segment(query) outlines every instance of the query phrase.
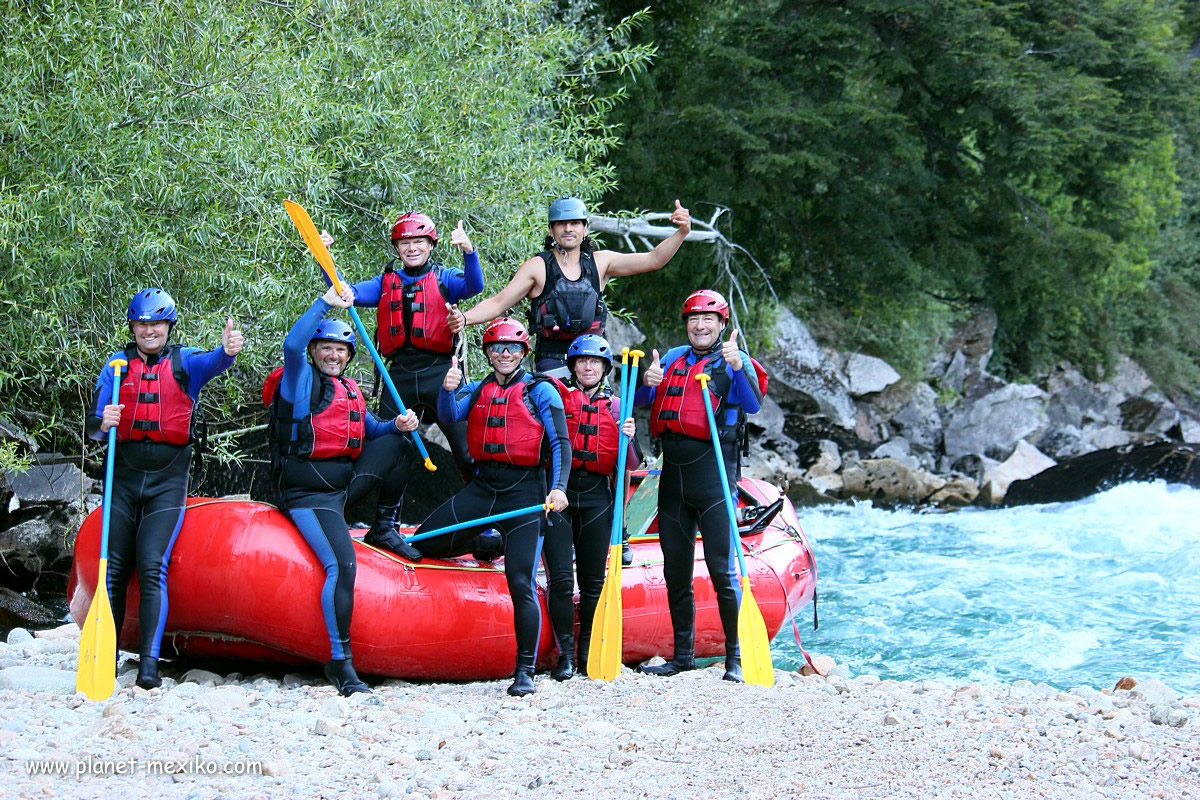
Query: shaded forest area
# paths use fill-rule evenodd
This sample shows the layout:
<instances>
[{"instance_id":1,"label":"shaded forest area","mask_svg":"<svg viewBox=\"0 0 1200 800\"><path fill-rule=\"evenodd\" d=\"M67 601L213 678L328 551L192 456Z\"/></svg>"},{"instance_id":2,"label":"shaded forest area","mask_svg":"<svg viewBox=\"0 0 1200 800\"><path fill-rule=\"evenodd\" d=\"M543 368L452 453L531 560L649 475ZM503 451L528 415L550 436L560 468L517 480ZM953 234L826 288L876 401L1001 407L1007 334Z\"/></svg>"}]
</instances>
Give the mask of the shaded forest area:
<instances>
[{"instance_id":1,"label":"shaded forest area","mask_svg":"<svg viewBox=\"0 0 1200 800\"><path fill-rule=\"evenodd\" d=\"M420 208L448 229L463 218L480 249L491 293L540 245L547 202L576 193L604 212L668 209L676 197L705 220L720 206L722 232L754 254L780 298L832 346L869 352L916 373L953 320L982 305L999 315L995 369L1015 379L1067 358L1094 374L1120 352L1132 354L1168 391L1200 392L1200 88L1190 51L1200 30L1199 2L807 2L665 0L659 3L518 0L408 4L178 0L150 6L112 0L35 3L1 1L0 68L9 81L0 101L0 381L6 405L0 416L31 434L43 449L83 450L82 417L102 358L125 341L124 304L143 285L165 286L181 304L180 341L210 348L229 312L248 336L239 366L204 394L214 431L250 426L263 416L256 394L290 323L323 287L280 202L296 198L336 237L334 254L346 275L361 280L385 263L387 225L401 211ZM678 333L673 308L701 281L727 290L708 246L687 244L667 270L614 285L612 305L634 312L644 330ZM747 301L740 311L752 345L775 305L755 267L739 264ZM10 441L0 463L22 454Z\"/></svg>"}]
</instances>

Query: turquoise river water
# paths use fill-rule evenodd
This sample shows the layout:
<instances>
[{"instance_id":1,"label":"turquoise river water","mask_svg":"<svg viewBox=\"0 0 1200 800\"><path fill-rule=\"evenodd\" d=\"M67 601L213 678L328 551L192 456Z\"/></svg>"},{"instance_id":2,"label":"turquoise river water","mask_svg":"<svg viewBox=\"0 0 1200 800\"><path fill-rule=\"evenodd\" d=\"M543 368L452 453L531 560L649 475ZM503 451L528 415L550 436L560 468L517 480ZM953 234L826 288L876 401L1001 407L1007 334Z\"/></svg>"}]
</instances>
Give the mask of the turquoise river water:
<instances>
[{"instance_id":1,"label":"turquoise river water","mask_svg":"<svg viewBox=\"0 0 1200 800\"><path fill-rule=\"evenodd\" d=\"M856 674L870 673L897 680L945 678L968 681L1028 679L1066 689L1075 686L1111 687L1120 676L1156 677L1182 693L1200 693L1200 489L1155 483L1123 485L1083 501L995 510L970 509L949 513L876 510L868 504L797 511L817 557L820 628L813 632L811 606L796 615L804 645L811 655L829 655ZM779 667L794 668L802 662L790 625L777 636L772 649Z\"/></svg>"}]
</instances>

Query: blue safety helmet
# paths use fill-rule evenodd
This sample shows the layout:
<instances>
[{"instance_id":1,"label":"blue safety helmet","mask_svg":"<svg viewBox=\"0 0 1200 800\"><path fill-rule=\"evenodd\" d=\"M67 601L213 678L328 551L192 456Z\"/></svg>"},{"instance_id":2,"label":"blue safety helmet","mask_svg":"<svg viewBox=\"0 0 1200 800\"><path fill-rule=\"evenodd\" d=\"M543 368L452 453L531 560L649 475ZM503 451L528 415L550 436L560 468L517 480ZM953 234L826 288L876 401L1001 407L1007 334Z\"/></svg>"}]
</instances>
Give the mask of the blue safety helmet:
<instances>
[{"instance_id":1,"label":"blue safety helmet","mask_svg":"<svg viewBox=\"0 0 1200 800\"><path fill-rule=\"evenodd\" d=\"M587 221L589 216L586 206L583 201L577 198L568 196L556 199L549 207L548 220L551 224L558 221L579 220Z\"/></svg>"},{"instance_id":2,"label":"blue safety helmet","mask_svg":"<svg viewBox=\"0 0 1200 800\"><path fill-rule=\"evenodd\" d=\"M313 335L310 339L310 344L319 341L329 341L345 343L349 345L351 358L354 358L356 350L356 338L353 330L350 325L340 319L324 319L318 325Z\"/></svg>"},{"instance_id":3,"label":"blue safety helmet","mask_svg":"<svg viewBox=\"0 0 1200 800\"><path fill-rule=\"evenodd\" d=\"M145 322L162 321L168 321L173 324L177 318L175 301L167 292L160 288L150 288L139 291L130 301L127 312L127 318L130 322L135 321Z\"/></svg>"},{"instance_id":4,"label":"blue safety helmet","mask_svg":"<svg viewBox=\"0 0 1200 800\"><path fill-rule=\"evenodd\" d=\"M568 368L573 371L575 358L585 356L601 358L607 361L610 369L614 363L612 348L604 337L596 334L583 334L574 339L568 349L566 357Z\"/></svg>"}]
</instances>

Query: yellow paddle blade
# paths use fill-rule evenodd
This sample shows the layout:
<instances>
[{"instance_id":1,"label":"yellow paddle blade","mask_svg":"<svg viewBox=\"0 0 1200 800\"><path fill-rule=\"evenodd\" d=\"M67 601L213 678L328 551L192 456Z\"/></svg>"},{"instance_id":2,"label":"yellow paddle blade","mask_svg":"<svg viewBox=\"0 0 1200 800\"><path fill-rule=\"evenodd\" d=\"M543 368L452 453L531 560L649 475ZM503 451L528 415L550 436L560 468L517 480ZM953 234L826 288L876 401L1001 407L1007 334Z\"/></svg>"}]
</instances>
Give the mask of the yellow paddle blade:
<instances>
[{"instance_id":1,"label":"yellow paddle blade","mask_svg":"<svg viewBox=\"0 0 1200 800\"><path fill-rule=\"evenodd\" d=\"M595 612L589 649L587 673L589 678L608 681L614 680L620 672L623 650L623 618L621 584L621 544L611 545L606 578Z\"/></svg>"},{"instance_id":2,"label":"yellow paddle blade","mask_svg":"<svg viewBox=\"0 0 1200 800\"><path fill-rule=\"evenodd\" d=\"M102 700L111 697L114 691L115 681L117 637L112 613L106 588L107 570L107 559L99 559L99 582L81 632L77 669L76 690L82 692L91 700Z\"/></svg>"},{"instance_id":3,"label":"yellow paddle blade","mask_svg":"<svg viewBox=\"0 0 1200 800\"><path fill-rule=\"evenodd\" d=\"M748 577L743 576L741 580L742 594L737 624L743 676L746 683L770 687L774 685L774 672L770 649L770 644L762 614L753 597Z\"/></svg>"},{"instance_id":4,"label":"yellow paddle blade","mask_svg":"<svg viewBox=\"0 0 1200 800\"><path fill-rule=\"evenodd\" d=\"M284 200L284 207L311 253L338 292L342 290L332 257L317 231L315 226L306 210L298 204L290 200Z\"/></svg>"}]
</instances>

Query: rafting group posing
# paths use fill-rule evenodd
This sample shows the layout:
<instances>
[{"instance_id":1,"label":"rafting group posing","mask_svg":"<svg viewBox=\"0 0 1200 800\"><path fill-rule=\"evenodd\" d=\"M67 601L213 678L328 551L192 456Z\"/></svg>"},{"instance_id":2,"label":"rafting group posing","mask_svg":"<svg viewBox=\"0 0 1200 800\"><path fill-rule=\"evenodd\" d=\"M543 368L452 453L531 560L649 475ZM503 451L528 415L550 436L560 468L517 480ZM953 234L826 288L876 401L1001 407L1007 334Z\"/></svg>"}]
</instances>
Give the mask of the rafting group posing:
<instances>
[{"instance_id":1,"label":"rafting group posing","mask_svg":"<svg viewBox=\"0 0 1200 800\"><path fill-rule=\"evenodd\" d=\"M617 361L604 333L607 311L601 294L608 279L658 270L671 259L691 229L690 215L677 201L671 219L678 229L650 252L629 254L595 249L588 235L588 213L582 200L565 197L550 205L544 251L523 263L502 291L462 312L457 306L483 291L480 260L460 221L449 242L463 253L462 270L430 260L439 240L435 224L422 213L404 213L391 229L395 257L378 276L350 286L337 282L311 305L285 337L283 364L264 383L277 503L293 522L326 572L319 599L331 644L324 674L342 695L371 691L353 669L350 638L356 559L344 512L375 492L379 503L365 542L412 561L468 554L485 561L501 555L513 606L517 651L511 696L532 694L541 616L534 585L538 564L546 564L550 620L561 654L552 676L561 681L587 669L592 622L603 585L615 505L624 495L618 464L633 467L634 422L607 383ZM726 504L739 476L738 446L747 415L759 411L763 396L755 363L737 345L737 331L726 334L730 308L719 292L703 289L688 296L681 307L688 343L653 356L628 405L650 405L650 434L661 440L663 460L658 502L659 530L674 638L673 659L640 671L667 676L695 668L693 569L696 530L701 534L726 640L725 679L741 682L737 621L740 594ZM114 618L123 621L125 589L136 568L140 586L140 656L137 686L159 687L158 660L167 613L167 565L184 516L191 452L193 412L203 385L232 365L244 342L228 320L219 346L207 352L169 342L177 307L163 289L146 289L132 297L127 314L133 342L112 356L129 366L101 370L88 432L99 440L115 428L106 585ZM424 452L416 431L423 421L442 428L466 485L429 516L407 543L397 529L405 489ZM376 307L376 340L392 386L372 414L357 383L344 375L359 343L353 327L329 313L344 308L362 328L353 307ZM481 342L492 371L481 380L465 381L455 347L466 325L485 324ZM422 538L420 534L537 505L545 509ZM502 314L526 298L531 304L533 371L525 368L532 340L525 324ZM579 581L581 631L575 642L573 589Z\"/></svg>"}]
</instances>

